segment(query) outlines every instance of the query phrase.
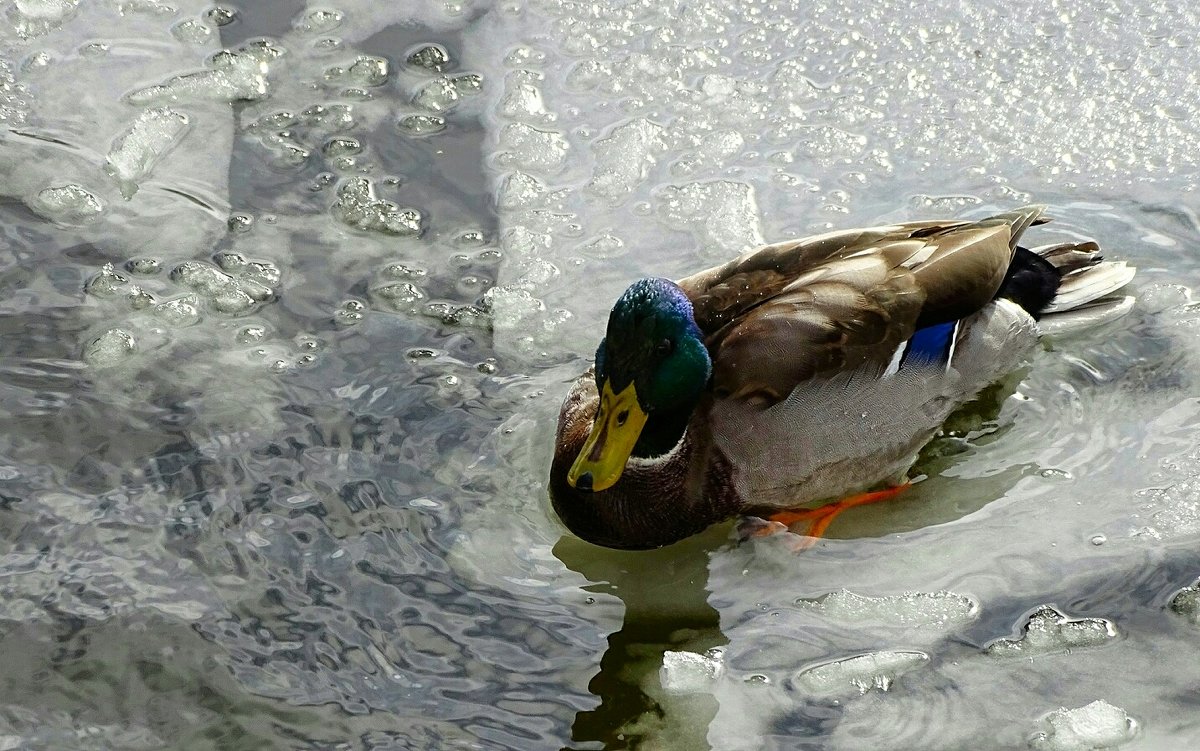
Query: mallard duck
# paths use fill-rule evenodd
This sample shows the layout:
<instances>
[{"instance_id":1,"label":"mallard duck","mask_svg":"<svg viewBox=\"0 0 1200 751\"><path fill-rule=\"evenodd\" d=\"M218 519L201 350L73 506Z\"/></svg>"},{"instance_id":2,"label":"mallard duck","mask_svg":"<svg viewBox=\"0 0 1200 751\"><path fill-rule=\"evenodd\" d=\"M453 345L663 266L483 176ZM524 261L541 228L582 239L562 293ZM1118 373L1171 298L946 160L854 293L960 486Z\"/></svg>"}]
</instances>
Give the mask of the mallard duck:
<instances>
[{"instance_id":1,"label":"mallard duck","mask_svg":"<svg viewBox=\"0 0 1200 751\"><path fill-rule=\"evenodd\" d=\"M583 539L611 548L642 549L664 546L735 516L750 515L793 527L805 520L808 534L820 534L839 510L893 496L921 450L955 409L1021 364L1050 320L1112 318L1129 310L1132 298L1105 298L1131 280L1135 270L1123 263L1102 262L1096 243L1071 243L1029 250L1017 244L1029 226L1042 223L1043 206L1031 206L978 221L932 220L842 231L760 247L724 264L674 282L659 277L637 280L616 300L592 367L574 382L561 408L549 485L554 509L569 529ZM815 501L845 499L817 510L797 510Z\"/></svg>"}]
</instances>

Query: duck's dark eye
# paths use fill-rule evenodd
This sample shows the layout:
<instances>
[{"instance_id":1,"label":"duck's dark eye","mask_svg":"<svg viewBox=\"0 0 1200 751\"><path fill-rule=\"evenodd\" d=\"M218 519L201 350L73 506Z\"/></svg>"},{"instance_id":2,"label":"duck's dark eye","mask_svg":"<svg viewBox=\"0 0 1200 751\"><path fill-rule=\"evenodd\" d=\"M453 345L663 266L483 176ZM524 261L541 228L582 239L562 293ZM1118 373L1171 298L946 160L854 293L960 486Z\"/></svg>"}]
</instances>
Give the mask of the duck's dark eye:
<instances>
[{"instance_id":1,"label":"duck's dark eye","mask_svg":"<svg viewBox=\"0 0 1200 751\"><path fill-rule=\"evenodd\" d=\"M660 356L667 356L673 351L674 343L670 338L664 338L657 343L655 347L655 353Z\"/></svg>"},{"instance_id":2,"label":"duck's dark eye","mask_svg":"<svg viewBox=\"0 0 1200 751\"><path fill-rule=\"evenodd\" d=\"M616 421L617 427L622 427L626 422L628 418L629 414L629 410L624 410L617 414Z\"/></svg>"}]
</instances>

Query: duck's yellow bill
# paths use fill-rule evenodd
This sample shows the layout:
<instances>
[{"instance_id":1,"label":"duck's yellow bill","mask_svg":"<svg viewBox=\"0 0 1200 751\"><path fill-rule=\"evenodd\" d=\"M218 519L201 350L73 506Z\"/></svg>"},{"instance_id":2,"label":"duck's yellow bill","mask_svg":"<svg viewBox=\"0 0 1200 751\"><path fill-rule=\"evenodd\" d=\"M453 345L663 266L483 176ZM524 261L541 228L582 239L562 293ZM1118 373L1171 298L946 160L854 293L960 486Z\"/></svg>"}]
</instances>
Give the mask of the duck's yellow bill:
<instances>
[{"instance_id":1,"label":"duck's yellow bill","mask_svg":"<svg viewBox=\"0 0 1200 751\"><path fill-rule=\"evenodd\" d=\"M620 394L614 395L610 384L606 382L601 392L599 409L591 432L580 453L567 475L568 482L572 487L588 491L602 491L612 486L618 480L647 420L647 415L639 406L634 386L631 382Z\"/></svg>"}]
</instances>

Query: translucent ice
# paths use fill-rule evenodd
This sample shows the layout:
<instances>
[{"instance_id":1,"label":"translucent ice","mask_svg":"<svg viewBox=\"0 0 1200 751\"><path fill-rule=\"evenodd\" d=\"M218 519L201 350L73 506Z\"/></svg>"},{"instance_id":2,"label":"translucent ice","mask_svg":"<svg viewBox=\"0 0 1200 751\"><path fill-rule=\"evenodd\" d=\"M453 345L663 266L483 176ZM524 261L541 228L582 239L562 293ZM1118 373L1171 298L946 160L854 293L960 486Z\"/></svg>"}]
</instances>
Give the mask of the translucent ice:
<instances>
[{"instance_id":1,"label":"translucent ice","mask_svg":"<svg viewBox=\"0 0 1200 751\"><path fill-rule=\"evenodd\" d=\"M439 78L425 84L419 88L414 96L413 101L417 106L439 113L447 111L453 108L461 98L461 94L454 82L447 78Z\"/></svg>"},{"instance_id":2,"label":"translucent ice","mask_svg":"<svg viewBox=\"0 0 1200 751\"><path fill-rule=\"evenodd\" d=\"M598 141L592 146L595 157L595 166L592 179L588 186L591 191L611 201L617 201L626 197L645 180L649 169L655 162L655 155L663 127L642 117L615 128L609 136Z\"/></svg>"},{"instance_id":3,"label":"translucent ice","mask_svg":"<svg viewBox=\"0 0 1200 751\"><path fill-rule=\"evenodd\" d=\"M164 107L147 110L137 117L125 131L115 139L106 160L105 171L117 181L124 196L129 199L137 190L139 182L149 174L157 161L177 144L188 128L189 120L186 115Z\"/></svg>"},{"instance_id":4,"label":"translucent ice","mask_svg":"<svg viewBox=\"0 0 1200 751\"><path fill-rule=\"evenodd\" d=\"M917 651L879 651L826 663L809 668L798 674L794 680L796 686L805 692L821 696L842 695L855 692L863 694L872 689L887 691L898 677L926 663L929 658L925 653Z\"/></svg>"},{"instance_id":5,"label":"translucent ice","mask_svg":"<svg viewBox=\"0 0 1200 751\"><path fill-rule=\"evenodd\" d=\"M65 185L48 187L39 192L31 207L40 215L52 221L67 224L75 224L85 222L100 214L103 210L103 204L99 198L78 184L71 183Z\"/></svg>"},{"instance_id":6,"label":"translucent ice","mask_svg":"<svg viewBox=\"0 0 1200 751\"><path fill-rule=\"evenodd\" d=\"M1051 606L1045 605L1032 613L1023 629L1023 635L1014 639L1000 639L987 646L987 653L1000 656L1032 656L1055 653L1073 649L1099 646L1117 638L1116 627L1108 620L1101 618L1072 619Z\"/></svg>"},{"instance_id":7,"label":"translucent ice","mask_svg":"<svg viewBox=\"0 0 1200 751\"><path fill-rule=\"evenodd\" d=\"M79 0L13 0L13 23L18 35L24 38L41 36L60 26L75 13L79 5Z\"/></svg>"},{"instance_id":8,"label":"translucent ice","mask_svg":"<svg viewBox=\"0 0 1200 751\"><path fill-rule=\"evenodd\" d=\"M488 290L484 297L485 308L491 313L494 327L498 330L517 330L532 317L545 310L545 303L530 293L527 289L509 286L497 286Z\"/></svg>"},{"instance_id":9,"label":"translucent ice","mask_svg":"<svg viewBox=\"0 0 1200 751\"><path fill-rule=\"evenodd\" d=\"M268 94L267 65L259 55L248 52L238 52L225 54L214 69L197 71L172 77L161 84L151 86L131 92L126 98L130 103L142 105L187 101L253 101L265 98Z\"/></svg>"},{"instance_id":10,"label":"translucent ice","mask_svg":"<svg viewBox=\"0 0 1200 751\"><path fill-rule=\"evenodd\" d=\"M554 119L547 110L543 101L540 89L531 83L518 81L511 78L506 82L507 89L499 104L499 114L504 117L519 121L535 124L550 122Z\"/></svg>"},{"instance_id":11,"label":"translucent ice","mask_svg":"<svg viewBox=\"0 0 1200 751\"><path fill-rule=\"evenodd\" d=\"M421 213L414 209L402 208L393 202L381 199L376 196L373 183L368 178L356 177L345 181L338 187L338 199L331 209L333 216L343 224L361 230L394 235L418 235L421 230Z\"/></svg>"},{"instance_id":12,"label":"translucent ice","mask_svg":"<svg viewBox=\"0 0 1200 751\"><path fill-rule=\"evenodd\" d=\"M297 20L296 25L299 30L312 33L326 33L340 26L344 18L344 14L339 10L327 8L316 8L307 12L304 16Z\"/></svg>"},{"instance_id":13,"label":"translucent ice","mask_svg":"<svg viewBox=\"0 0 1200 751\"><path fill-rule=\"evenodd\" d=\"M898 595L875 597L860 595L844 589L813 600L801 600L796 604L809 608L831 619L847 623L865 622L912 627L943 627L972 620L978 610L978 605L969 597L944 590L932 593L910 592Z\"/></svg>"},{"instance_id":14,"label":"translucent ice","mask_svg":"<svg viewBox=\"0 0 1200 751\"><path fill-rule=\"evenodd\" d=\"M1074 709L1061 708L1043 718L1043 723L1048 729L1038 733L1031 741L1032 747L1044 751L1090 751L1114 748L1132 740L1137 731L1137 724L1125 711L1102 700L1097 700L1085 706Z\"/></svg>"},{"instance_id":15,"label":"translucent ice","mask_svg":"<svg viewBox=\"0 0 1200 751\"><path fill-rule=\"evenodd\" d=\"M171 273L171 280L177 284L193 291L220 312L235 314L249 312L258 304L271 298L273 290L256 279L244 277L235 277L210 264L198 261L187 261L177 266Z\"/></svg>"},{"instance_id":16,"label":"translucent ice","mask_svg":"<svg viewBox=\"0 0 1200 751\"><path fill-rule=\"evenodd\" d=\"M112 297L120 293L129 280L125 275L115 270L113 264L107 263L85 283L85 289L87 293L101 298Z\"/></svg>"},{"instance_id":17,"label":"translucent ice","mask_svg":"<svg viewBox=\"0 0 1200 751\"><path fill-rule=\"evenodd\" d=\"M725 672L724 653L721 648L713 648L702 654L684 651L665 651L663 657L663 662L660 672L660 682L665 691L675 694L690 694L710 692L713 685Z\"/></svg>"},{"instance_id":18,"label":"translucent ice","mask_svg":"<svg viewBox=\"0 0 1200 751\"><path fill-rule=\"evenodd\" d=\"M445 118L435 115L413 114L401 117L398 122L399 129L411 135L420 136L433 134L443 131L446 126Z\"/></svg>"},{"instance_id":19,"label":"translucent ice","mask_svg":"<svg viewBox=\"0 0 1200 751\"><path fill-rule=\"evenodd\" d=\"M188 19L178 23L171 27L171 33L178 40L187 44L196 45L202 45L208 43L213 37L215 32L212 27L197 19Z\"/></svg>"},{"instance_id":20,"label":"translucent ice","mask_svg":"<svg viewBox=\"0 0 1200 751\"><path fill-rule=\"evenodd\" d=\"M561 169L565 161L569 145L561 133L554 131L539 130L523 123L513 123L504 127L501 132L501 145L506 149L509 160L518 167L535 172L556 172Z\"/></svg>"},{"instance_id":21,"label":"translucent ice","mask_svg":"<svg viewBox=\"0 0 1200 751\"><path fill-rule=\"evenodd\" d=\"M451 65L450 52L440 44L426 44L419 47L411 52L406 59L408 65L436 72L440 72Z\"/></svg>"},{"instance_id":22,"label":"translucent ice","mask_svg":"<svg viewBox=\"0 0 1200 751\"><path fill-rule=\"evenodd\" d=\"M327 69L324 76L327 81L341 84L373 87L381 85L386 82L389 74L389 69L387 59L366 55L361 55L351 62L340 66L334 66Z\"/></svg>"},{"instance_id":23,"label":"translucent ice","mask_svg":"<svg viewBox=\"0 0 1200 751\"><path fill-rule=\"evenodd\" d=\"M1171 599L1169 606L1173 611L1185 617L1196 625L1200 625L1200 580L1192 585L1181 590Z\"/></svg>"},{"instance_id":24,"label":"translucent ice","mask_svg":"<svg viewBox=\"0 0 1200 751\"><path fill-rule=\"evenodd\" d=\"M92 340L85 346L83 356L86 362L94 366L102 367L114 365L126 359L136 351L136 343L134 337L129 333L120 329L111 329Z\"/></svg>"},{"instance_id":25,"label":"translucent ice","mask_svg":"<svg viewBox=\"0 0 1200 751\"><path fill-rule=\"evenodd\" d=\"M754 187L746 183L724 180L711 182L698 182L668 186L660 193L658 207L659 211L667 221L691 229L709 250L729 253L764 244Z\"/></svg>"},{"instance_id":26,"label":"translucent ice","mask_svg":"<svg viewBox=\"0 0 1200 751\"><path fill-rule=\"evenodd\" d=\"M506 176L501 184L497 194L497 203L501 208L510 209L517 209L528 208L538 204L546 193L546 189L543 183L533 176L522 172L515 172Z\"/></svg>"}]
</instances>

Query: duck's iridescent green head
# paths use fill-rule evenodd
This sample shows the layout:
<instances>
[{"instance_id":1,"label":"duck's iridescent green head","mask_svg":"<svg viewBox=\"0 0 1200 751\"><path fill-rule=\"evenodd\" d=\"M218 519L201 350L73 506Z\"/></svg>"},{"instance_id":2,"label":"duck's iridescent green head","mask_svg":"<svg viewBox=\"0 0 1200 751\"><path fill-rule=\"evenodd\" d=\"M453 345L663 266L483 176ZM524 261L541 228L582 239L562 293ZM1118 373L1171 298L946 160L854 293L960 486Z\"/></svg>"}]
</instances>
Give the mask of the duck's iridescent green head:
<instances>
[{"instance_id":1,"label":"duck's iridescent green head","mask_svg":"<svg viewBox=\"0 0 1200 751\"><path fill-rule=\"evenodd\" d=\"M691 302L680 288L668 279L652 278L637 281L622 294L611 312L606 336L597 349L595 373L601 402L590 436L568 474L568 483L581 490L602 491L616 483L630 456L654 456L669 450L678 440L711 375L711 361L694 317Z\"/></svg>"}]
</instances>

